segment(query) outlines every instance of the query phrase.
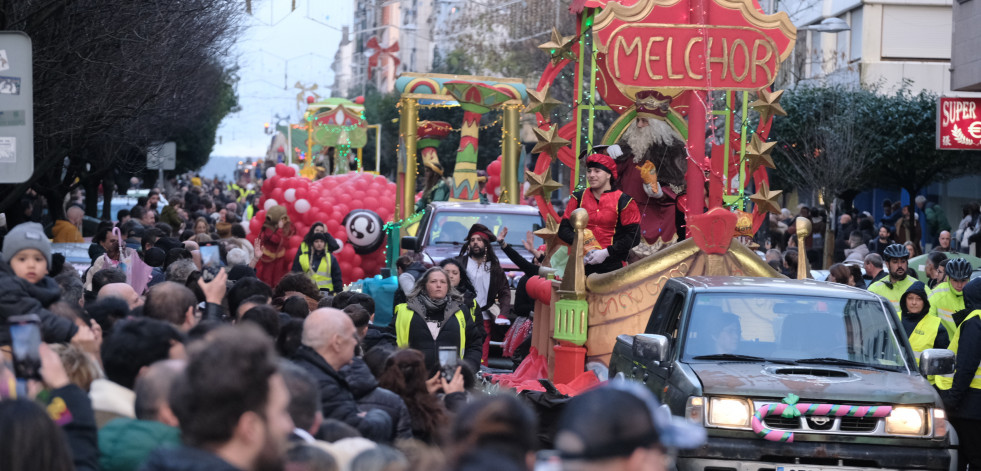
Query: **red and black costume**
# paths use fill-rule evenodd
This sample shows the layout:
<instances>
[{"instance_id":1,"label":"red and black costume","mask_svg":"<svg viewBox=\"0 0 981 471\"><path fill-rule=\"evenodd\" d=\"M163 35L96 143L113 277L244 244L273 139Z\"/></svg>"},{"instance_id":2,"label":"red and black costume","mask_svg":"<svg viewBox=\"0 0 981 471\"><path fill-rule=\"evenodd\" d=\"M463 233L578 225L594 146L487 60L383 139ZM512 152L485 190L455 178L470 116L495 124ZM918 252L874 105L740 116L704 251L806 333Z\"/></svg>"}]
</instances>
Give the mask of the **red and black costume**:
<instances>
[{"instance_id":1,"label":"red and black costume","mask_svg":"<svg viewBox=\"0 0 981 471\"><path fill-rule=\"evenodd\" d=\"M623 267L630 249L636 244L640 220L640 215L637 205L629 195L617 189L606 190L597 201L592 191L588 189L573 193L566 207L558 232L559 238L568 244L572 244L574 233L569 218L574 210L581 207L589 212L587 229L591 230L599 245L609 251L609 257L602 263L585 266L585 274L609 272ZM611 157L594 153L589 159L591 166L597 166L611 174L614 182L616 176L616 166Z\"/></svg>"}]
</instances>

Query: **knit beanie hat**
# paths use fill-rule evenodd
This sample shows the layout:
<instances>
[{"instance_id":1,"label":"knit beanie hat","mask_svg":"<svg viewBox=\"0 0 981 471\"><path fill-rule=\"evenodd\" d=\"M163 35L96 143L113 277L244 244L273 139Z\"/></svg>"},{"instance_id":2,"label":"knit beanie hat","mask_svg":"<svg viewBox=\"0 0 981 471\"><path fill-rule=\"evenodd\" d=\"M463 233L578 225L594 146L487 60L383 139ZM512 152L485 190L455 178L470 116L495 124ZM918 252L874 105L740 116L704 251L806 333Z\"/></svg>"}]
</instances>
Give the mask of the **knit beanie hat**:
<instances>
[{"instance_id":1,"label":"knit beanie hat","mask_svg":"<svg viewBox=\"0 0 981 471\"><path fill-rule=\"evenodd\" d=\"M51 244L41 225L33 222L26 222L16 226L5 236L2 250L4 259L8 261L19 252L26 249L36 249L40 251L46 259L48 268L52 265Z\"/></svg>"}]
</instances>

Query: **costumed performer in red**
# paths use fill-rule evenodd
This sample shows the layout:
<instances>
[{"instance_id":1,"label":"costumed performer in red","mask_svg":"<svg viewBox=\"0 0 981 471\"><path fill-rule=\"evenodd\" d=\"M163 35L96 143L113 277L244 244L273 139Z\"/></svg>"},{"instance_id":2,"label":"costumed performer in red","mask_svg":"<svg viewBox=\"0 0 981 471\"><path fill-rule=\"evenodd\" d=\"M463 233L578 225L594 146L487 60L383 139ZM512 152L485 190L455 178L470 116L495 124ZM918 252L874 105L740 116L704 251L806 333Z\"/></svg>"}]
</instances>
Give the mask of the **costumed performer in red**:
<instances>
[{"instance_id":1,"label":"costumed performer in red","mask_svg":"<svg viewBox=\"0 0 981 471\"><path fill-rule=\"evenodd\" d=\"M581 207L587 210L589 215L585 247L588 251L584 259L586 274L611 272L622 267L630 250L636 243L640 217L637 205L630 196L614 187L614 180L617 175L616 164L611 157L601 154L591 154L586 160L588 189L574 192L567 205L558 232L559 238L569 244L573 241L574 231L568 219L574 210Z\"/></svg>"},{"instance_id":2,"label":"costumed performer in red","mask_svg":"<svg viewBox=\"0 0 981 471\"><path fill-rule=\"evenodd\" d=\"M684 215L677 205L679 199L685 192L685 176L687 168L687 156L686 143L664 119L670 111L671 98L652 90L637 92L637 118L624 133L617 144L606 148L606 154L616 159L618 176L615 183L620 189L635 200L640 214L640 233L648 244L655 244L659 238L664 243L670 242L677 233L680 240L686 237L680 227L684 224Z\"/></svg>"},{"instance_id":3,"label":"costumed performer in red","mask_svg":"<svg viewBox=\"0 0 981 471\"><path fill-rule=\"evenodd\" d=\"M275 205L268 209L261 231L258 236L261 256L256 266L257 278L272 287L276 286L280 280L290 270L290 261L286 254L290 237L295 233L287 213L286 208L280 205Z\"/></svg>"}]
</instances>

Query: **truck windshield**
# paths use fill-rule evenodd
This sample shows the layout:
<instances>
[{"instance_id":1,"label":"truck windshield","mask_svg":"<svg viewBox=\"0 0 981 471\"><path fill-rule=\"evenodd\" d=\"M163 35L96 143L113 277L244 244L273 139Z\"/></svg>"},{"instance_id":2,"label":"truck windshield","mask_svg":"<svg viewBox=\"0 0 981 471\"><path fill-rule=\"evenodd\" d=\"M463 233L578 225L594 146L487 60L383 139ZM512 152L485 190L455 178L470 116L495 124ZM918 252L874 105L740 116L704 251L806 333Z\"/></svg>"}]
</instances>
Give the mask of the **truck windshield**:
<instances>
[{"instance_id":1,"label":"truck windshield","mask_svg":"<svg viewBox=\"0 0 981 471\"><path fill-rule=\"evenodd\" d=\"M748 293L702 293L696 295L685 333L684 358L691 359L704 356L737 355L756 357L775 361L848 366L862 366L899 369L906 367L900 345L881 305L873 301L819 297Z\"/></svg>"},{"instance_id":2,"label":"truck windshield","mask_svg":"<svg viewBox=\"0 0 981 471\"><path fill-rule=\"evenodd\" d=\"M521 247L527 232L537 230L542 222L541 217L537 215L490 212L484 212L478 213L464 212L440 211L434 214L434 220L430 227L429 243L440 244L453 244L462 245L465 241L470 228L475 223L483 224L497 235L504 226L508 228L506 239L507 243L516 247ZM542 243L536 237L536 245Z\"/></svg>"}]
</instances>

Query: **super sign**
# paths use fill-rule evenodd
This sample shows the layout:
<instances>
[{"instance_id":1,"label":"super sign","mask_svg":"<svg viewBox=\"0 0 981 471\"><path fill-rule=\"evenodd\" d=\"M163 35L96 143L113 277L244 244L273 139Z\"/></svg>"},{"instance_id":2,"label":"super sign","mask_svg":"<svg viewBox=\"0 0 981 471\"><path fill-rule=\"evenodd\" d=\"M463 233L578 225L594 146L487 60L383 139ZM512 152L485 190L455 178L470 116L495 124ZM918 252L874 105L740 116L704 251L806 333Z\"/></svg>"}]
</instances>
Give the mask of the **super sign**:
<instances>
[{"instance_id":1,"label":"super sign","mask_svg":"<svg viewBox=\"0 0 981 471\"><path fill-rule=\"evenodd\" d=\"M723 0L708 0L704 2L704 15L695 18L686 0L642 0L628 6L610 2L597 18L595 27L601 73L627 97L633 97L637 91L651 88L679 91L689 89L756 90L770 85L776 77L780 64L792 51L797 32L785 14L764 15L752 1L734 2Z\"/></svg>"}]
</instances>

